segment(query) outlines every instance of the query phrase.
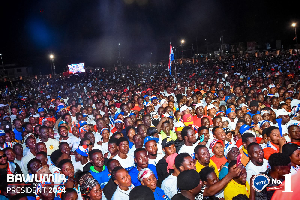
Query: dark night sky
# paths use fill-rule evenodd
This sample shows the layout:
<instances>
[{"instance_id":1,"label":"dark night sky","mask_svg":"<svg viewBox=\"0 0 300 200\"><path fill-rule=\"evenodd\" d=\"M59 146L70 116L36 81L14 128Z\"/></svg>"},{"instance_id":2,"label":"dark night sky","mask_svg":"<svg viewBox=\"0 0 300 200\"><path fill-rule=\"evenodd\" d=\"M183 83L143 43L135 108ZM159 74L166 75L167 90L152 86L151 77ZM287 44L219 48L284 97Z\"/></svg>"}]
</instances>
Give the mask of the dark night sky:
<instances>
[{"instance_id":1,"label":"dark night sky","mask_svg":"<svg viewBox=\"0 0 300 200\"><path fill-rule=\"evenodd\" d=\"M1 1L0 14L1 18L0 39L0 51L3 55L4 63L18 63L19 65L32 66L45 73L50 64L49 57L50 51L56 55L56 65L59 71L69 63L85 62L89 66L111 67L118 55L118 43L120 43L121 56L127 60L144 63L157 60L168 59L168 45L170 40L174 46L178 46L182 38L186 40L185 48L190 48L193 42L195 48L197 37L199 49L205 46L204 39L206 38L209 43L217 43L223 33L225 43L231 43L254 41L262 43L273 42L278 39L285 45L293 44L294 32L291 23L300 19L295 3L278 1L262 0L254 0L250 1L232 0L228 1L222 0L80 0L12 0L8 1Z\"/></svg>"}]
</instances>

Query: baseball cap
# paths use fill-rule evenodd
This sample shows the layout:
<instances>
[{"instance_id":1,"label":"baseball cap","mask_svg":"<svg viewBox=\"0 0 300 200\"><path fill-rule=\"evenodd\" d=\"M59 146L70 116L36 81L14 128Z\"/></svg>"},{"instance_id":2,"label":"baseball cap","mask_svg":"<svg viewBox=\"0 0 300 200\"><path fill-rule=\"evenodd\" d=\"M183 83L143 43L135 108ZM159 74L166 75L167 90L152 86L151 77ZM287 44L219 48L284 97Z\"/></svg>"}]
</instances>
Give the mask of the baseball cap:
<instances>
[{"instance_id":1,"label":"baseball cap","mask_svg":"<svg viewBox=\"0 0 300 200\"><path fill-rule=\"evenodd\" d=\"M210 145L210 148L213 149L216 144L219 143L221 143L224 147L224 144L222 140L218 140L216 139L212 141Z\"/></svg>"},{"instance_id":2,"label":"baseball cap","mask_svg":"<svg viewBox=\"0 0 300 200\"><path fill-rule=\"evenodd\" d=\"M250 126L245 124L241 126L239 130L239 131L242 136L244 132L250 129Z\"/></svg>"},{"instance_id":3,"label":"baseball cap","mask_svg":"<svg viewBox=\"0 0 300 200\"><path fill-rule=\"evenodd\" d=\"M185 114L182 118L185 126L193 125L194 124L193 120L193 116L190 114Z\"/></svg>"},{"instance_id":4,"label":"baseball cap","mask_svg":"<svg viewBox=\"0 0 300 200\"><path fill-rule=\"evenodd\" d=\"M162 140L162 148L168 147L176 143L174 141L172 138L168 137Z\"/></svg>"},{"instance_id":5,"label":"baseball cap","mask_svg":"<svg viewBox=\"0 0 300 200\"><path fill-rule=\"evenodd\" d=\"M157 144L159 140L160 139L152 136L147 136L144 140L144 146L148 141L152 141L152 140L156 142Z\"/></svg>"}]
</instances>

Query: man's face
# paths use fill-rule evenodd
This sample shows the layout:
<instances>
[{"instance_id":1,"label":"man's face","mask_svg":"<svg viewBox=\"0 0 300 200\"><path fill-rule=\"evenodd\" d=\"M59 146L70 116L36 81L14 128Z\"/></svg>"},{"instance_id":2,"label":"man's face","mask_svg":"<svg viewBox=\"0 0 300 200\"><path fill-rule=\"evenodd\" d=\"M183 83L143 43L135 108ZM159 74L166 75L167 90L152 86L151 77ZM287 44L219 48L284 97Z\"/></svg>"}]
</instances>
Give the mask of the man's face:
<instances>
[{"instance_id":1,"label":"man's face","mask_svg":"<svg viewBox=\"0 0 300 200\"><path fill-rule=\"evenodd\" d=\"M145 125L140 125L139 129L138 130L138 134L142 136L142 138L145 138L147 134L147 130Z\"/></svg>"},{"instance_id":2,"label":"man's face","mask_svg":"<svg viewBox=\"0 0 300 200\"><path fill-rule=\"evenodd\" d=\"M237 147L233 147L228 153L227 156L228 160L233 161L231 160L236 160L238 155L240 154L239 149Z\"/></svg>"},{"instance_id":3,"label":"man's face","mask_svg":"<svg viewBox=\"0 0 300 200\"><path fill-rule=\"evenodd\" d=\"M39 161L40 162L36 161L34 163L33 161L30 165L30 169L27 170L31 170L29 171L33 174L36 174L38 169L40 169L42 166L41 162Z\"/></svg>"},{"instance_id":4,"label":"man's face","mask_svg":"<svg viewBox=\"0 0 300 200\"><path fill-rule=\"evenodd\" d=\"M137 163L137 167L139 167L143 169L148 167L148 159L147 152L145 151L140 151L136 153L135 162Z\"/></svg>"},{"instance_id":5,"label":"man's face","mask_svg":"<svg viewBox=\"0 0 300 200\"><path fill-rule=\"evenodd\" d=\"M70 148L68 144L63 144L61 147L61 152L65 154L70 155L70 151L71 152Z\"/></svg>"},{"instance_id":6,"label":"man's face","mask_svg":"<svg viewBox=\"0 0 300 200\"><path fill-rule=\"evenodd\" d=\"M111 154L115 154L118 150L117 145L114 143L108 143L108 150Z\"/></svg>"},{"instance_id":7,"label":"man's face","mask_svg":"<svg viewBox=\"0 0 300 200\"><path fill-rule=\"evenodd\" d=\"M213 121L214 127L217 126L222 127L222 119L220 118L215 118Z\"/></svg>"},{"instance_id":8,"label":"man's face","mask_svg":"<svg viewBox=\"0 0 300 200\"><path fill-rule=\"evenodd\" d=\"M289 134L291 138L291 139L300 140L300 128L297 126L291 126L288 130Z\"/></svg>"},{"instance_id":9,"label":"man's face","mask_svg":"<svg viewBox=\"0 0 300 200\"><path fill-rule=\"evenodd\" d=\"M124 141L120 143L118 147L118 149L121 153L126 154L128 153L129 149L129 143L126 141Z\"/></svg>"},{"instance_id":10,"label":"man's face","mask_svg":"<svg viewBox=\"0 0 300 200\"><path fill-rule=\"evenodd\" d=\"M193 159L191 158L193 157L188 156L186 158L185 156L183 163L182 162L183 171L190 170L196 170L195 164Z\"/></svg>"},{"instance_id":11,"label":"man's face","mask_svg":"<svg viewBox=\"0 0 300 200\"><path fill-rule=\"evenodd\" d=\"M5 135L1 136L0 137L0 142L2 145L5 141Z\"/></svg>"},{"instance_id":12,"label":"man's face","mask_svg":"<svg viewBox=\"0 0 300 200\"><path fill-rule=\"evenodd\" d=\"M188 142L189 142L193 144L196 143L197 139L195 133L193 129L189 129L187 132L187 137L186 135Z\"/></svg>"},{"instance_id":13,"label":"man's face","mask_svg":"<svg viewBox=\"0 0 300 200\"><path fill-rule=\"evenodd\" d=\"M251 106L250 109L252 113L256 113L258 109L258 107L256 106Z\"/></svg>"},{"instance_id":14,"label":"man's face","mask_svg":"<svg viewBox=\"0 0 300 200\"><path fill-rule=\"evenodd\" d=\"M60 128L60 129L59 133L61 137L67 137L68 136L68 132L67 128L63 127L65 128Z\"/></svg>"},{"instance_id":15,"label":"man's face","mask_svg":"<svg viewBox=\"0 0 300 200\"><path fill-rule=\"evenodd\" d=\"M100 130L105 127L105 121L102 119L98 120L97 119L96 125L98 129L99 130Z\"/></svg>"},{"instance_id":16,"label":"man's face","mask_svg":"<svg viewBox=\"0 0 300 200\"><path fill-rule=\"evenodd\" d=\"M195 155L199 163L203 165L208 166L208 165L210 161L210 155L209 150L205 147L202 148L201 147Z\"/></svg>"},{"instance_id":17,"label":"man's face","mask_svg":"<svg viewBox=\"0 0 300 200\"><path fill-rule=\"evenodd\" d=\"M149 116L145 116L143 122L144 120L144 124L149 127L151 126L151 117Z\"/></svg>"},{"instance_id":18,"label":"man's face","mask_svg":"<svg viewBox=\"0 0 300 200\"><path fill-rule=\"evenodd\" d=\"M216 139L224 141L225 139L226 134L225 133L223 129L221 128L217 128L214 133L214 136Z\"/></svg>"},{"instance_id":19,"label":"man's face","mask_svg":"<svg viewBox=\"0 0 300 200\"><path fill-rule=\"evenodd\" d=\"M14 161L16 157L16 155L12 149L9 149L5 151L6 157L7 155L7 160L11 162L15 162Z\"/></svg>"},{"instance_id":20,"label":"man's face","mask_svg":"<svg viewBox=\"0 0 300 200\"><path fill-rule=\"evenodd\" d=\"M282 118L282 123L285 124L289 122L290 120L290 119L288 115L280 115L279 118Z\"/></svg>"},{"instance_id":21,"label":"man's face","mask_svg":"<svg viewBox=\"0 0 300 200\"><path fill-rule=\"evenodd\" d=\"M91 162L94 166L99 167L101 167L99 168L103 167L104 163L104 158L101 152L97 152L93 154L91 160Z\"/></svg>"},{"instance_id":22,"label":"man's face","mask_svg":"<svg viewBox=\"0 0 300 200\"><path fill-rule=\"evenodd\" d=\"M165 133L168 134L170 133L170 127L169 123L164 123L162 128Z\"/></svg>"},{"instance_id":23,"label":"man's face","mask_svg":"<svg viewBox=\"0 0 300 200\"><path fill-rule=\"evenodd\" d=\"M247 175L246 168L244 166L240 165L239 167L243 168L242 169L242 170L238 178L237 177L237 182L244 185L245 184L246 184Z\"/></svg>"},{"instance_id":24,"label":"man's face","mask_svg":"<svg viewBox=\"0 0 300 200\"><path fill-rule=\"evenodd\" d=\"M271 141L272 142L275 144L278 144L279 142L280 137L280 133L279 129L275 129L273 130L272 130L270 134L270 138L269 138Z\"/></svg>"},{"instance_id":25,"label":"man's face","mask_svg":"<svg viewBox=\"0 0 300 200\"><path fill-rule=\"evenodd\" d=\"M224 146L220 143L218 141L218 144L217 142L213 148L213 152L216 156L220 156L221 157L222 156L223 158L224 154Z\"/></svg>"},{"instance_id":26,"label":"man's face","mask_svg":"<svg viewBox=\"0 0 300 200\"><path fill-rule=\"evenodd\" d=\"M3 165L5 165L7 162L7 157L5 153L3 153L5 152L1 150L0 153L0 166Z\"/></svg>"},{"instance_id":27,"label":"man's face","mask_svg":"<svg viewBox=\"0 0 300 200\"><path fill-rule=\"evenodd\" d=\"M208 118L205 117L201 119L201 125L206 127L209 128L210 124L210 122Z\"/></svg>"},{"instance_id":28,"label":"man's face","mask_svg":"<svg viewBox=\"0 0 300 200\"><path fill-rule=\"evenodd\" d=\"M262 149L259 145L254 145L248 150L250 150L249 155L250 160L252 161L254 165L259 166L261 166L263 163L264 153Z\"/></svg>"},{"instance_id":29,"label":"man's face","mask_svg":"<svg viewBox=\"0 0 300 200\"><path fill-rule=\"evenodd\" d=\"M40 132L41 139L42 138L48 138L49 136L49 129L47 128L43 128Z\"/></svg>"},{"instance_id":30,"label":"man's face","mask_svg":"<svg viewBox=\"0 0 300 200\"><path fill-rule=\"evenodd\" d=\"M123 123L116 123L115 126L117 129L123 129Z\"/></svg>"},{"instance_id":31,"label":"man's face","mask_svg":"<svg viewBox=\"0 0 300 200\"><path fill-rule=\"evenodd\" d=\"M31 137L27 140L27 145L29 148L30 149L35 149L36 145L36 139Z\"/></svg>"},{"instance_id":32,"label":"man's face","mask_svg":"<svg viewBox=\"0 0 300 200\"><path fill-rule=\"evenodd\" d=\"M43 143L39 143L36 145L36 149L37 153L40 152L46 152L47 154L47 148L45 144Z\"/></svg>"},{"instance_id":33,"label":"man's face","mask_svg":"<svg viewBox=\"0 0 300 200\"><path fill-rule=\"evenodd\" d=\"M16 120L15 122L15 126L17 129L21 129L22 128L22 124L20 120Z\"/></svg>"},{"instance_id":34,"label":"man's face","mask_svg":"<svg viewBox=\"0 0 300 200\"><path fill-rule=\"evenodd\" d=\"M209 130L208 129L204 129L200 131L199 136L204 135L204 141L207 142L208 142L210 134L209 136Z\"/></svg>"}]
</instances>

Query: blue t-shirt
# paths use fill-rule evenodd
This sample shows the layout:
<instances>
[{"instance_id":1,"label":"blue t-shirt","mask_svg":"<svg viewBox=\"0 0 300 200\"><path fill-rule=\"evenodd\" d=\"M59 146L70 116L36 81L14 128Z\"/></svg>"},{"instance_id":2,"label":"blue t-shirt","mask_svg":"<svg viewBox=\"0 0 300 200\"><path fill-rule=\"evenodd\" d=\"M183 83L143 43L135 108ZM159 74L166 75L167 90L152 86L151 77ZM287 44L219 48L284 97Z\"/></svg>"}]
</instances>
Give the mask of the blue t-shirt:
<instances>
[{"instance_id":1,"label":"blue t-shirt","mask_svg":"<svg viewBox=\"0 0 300 200\"><path fill-rule=\"evenodd\" d=\"M94 166L91 166L89 171L93 177L94 178L97 180L101 187L102 190L104 187L110 179L111 178L111 174L109 172L107 167L105 166L103 166L103 168L102 172L99 172L94 169Z\"/></svg>"},{"instance_id":2,"label":"blue t-shirt","mask_svg":"<svg viewBox=\"0 0 300 200\"><path fill-rule=\"evenodd\" d=\"M141 183L138 179L138 175L139 171L138 171L137 167L132 168L129 172L129 174L131 177L132 184L136 187L136 186L140 186L141 184ZM147 168L149 168L154 174L157 179L158 179L157 173L156 171L156 167L154 165L150 164L149 163Z\"/></svg>"},{"instance_id":3,"label":"blue t-shirt","mask_svg":"<svg viewBox=\"0 0 300 200\"><path fill-rule=\"evenodd\" d=\"M22 140L23 139L22 134L22 132L20 132L15 128L13 131L15 135L15 139L18 140Z\"/></svg>"},{"instance_id":4,"label":"blue t-shirt","mask_svg":"<svg viewBox=\"0 0 300 200\"><path fill-rule=\"evenodd\" d=\"M129 144L129 148L131 149L133 147L134 143L128 140Z\"/></svg>"},{"instance_id":5,"label":"blue t-shirt","mask_svg":"<svg viewBox=\"0 0 300 200\"><path fill-rule=\"evenodd\" d=\"M170 200L170 199L161 188L157 187L156 188L154 192L154 196L155 200Z\"/></svg>"},{"instance_id":6,"label":"blue t-shirt","mask_svg":"<svg viewBox=\"0 0 300 200\"><path fill-rule=\"evenodd\" d=\"M245 114L249 114L251 117L251 119L254 115L259 114L260 114L260 111L258 111L254 114L253 115L250 111Z\"/></svg>"},{"instance_id":7,"label":"blue t-shirt","mask_svg":"<svg viewBox=\"0 0 300 200\"><path fill-rule=\"evenodd\" d=\"M227 161L221 170L219 174L219 178L220 180L224 178L228 173L228 167L229 163Z\"/></svg>"}]
</instances>

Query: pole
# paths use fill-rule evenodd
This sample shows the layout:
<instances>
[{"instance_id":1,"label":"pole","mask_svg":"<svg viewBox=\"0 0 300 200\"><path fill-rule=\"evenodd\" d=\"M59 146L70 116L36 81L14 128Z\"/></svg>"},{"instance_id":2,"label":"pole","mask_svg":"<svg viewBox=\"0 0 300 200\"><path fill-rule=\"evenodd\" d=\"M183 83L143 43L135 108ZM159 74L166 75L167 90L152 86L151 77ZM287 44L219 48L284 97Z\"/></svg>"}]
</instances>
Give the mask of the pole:
<instances>
[{"instance_id":1,"label":"pole","mask_svg":"<svg viewBox=\"0 0 300 200\"><path fill-rule=\"evenodd\" d=\"M298 45L297 38L296 25L295 27L295 31L296 45L296 51L297 53L296 54L298 55Z\"/></svg>"}]
</instances>

